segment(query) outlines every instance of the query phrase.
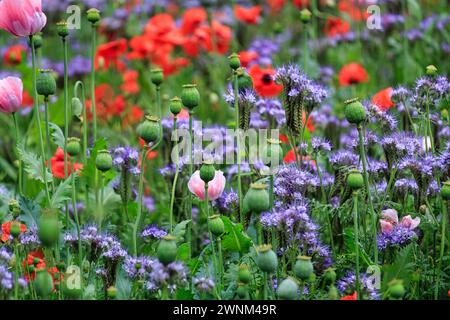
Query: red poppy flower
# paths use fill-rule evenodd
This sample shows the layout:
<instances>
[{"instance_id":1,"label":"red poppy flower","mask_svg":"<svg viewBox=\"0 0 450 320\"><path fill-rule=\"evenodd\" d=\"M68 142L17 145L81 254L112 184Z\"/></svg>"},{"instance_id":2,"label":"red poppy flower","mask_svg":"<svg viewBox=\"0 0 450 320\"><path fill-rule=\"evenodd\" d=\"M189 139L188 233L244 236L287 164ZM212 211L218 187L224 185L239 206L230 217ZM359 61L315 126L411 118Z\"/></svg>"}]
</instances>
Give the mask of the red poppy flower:
<instances>
[{"instance_id":1,"label":"red poppy flower","mask_svg":"<svg viewBox=\"0 0 450 320\"><path fill-rule=\"evenodd\" d=\"M291 149L285 156L283 160L284 164L285 162L286 164L295 162L296 160L295 154L293 149ZM308 162L310 162L311 166L315 167L317 163L308 156L303 156L302 159L303 163ZM299 152L299 148L296 148L297 152Z\"/></svg>"},{"instance_id":2,"label":"red poppy flower","mask_svg":"<svg viewBox=\"0 0 450 320\"><path fill-rule=\"evenodd\" d=\"M148 151L147 158L145 159L150 160L151 160L157 157L158 156L158 152L156 151L150 151L149 153ZM138 141L139 139L139 143L143 149L144 145L145 147L145 141L141 138L139 136ZM140 165L140 160L139 162L139 167Z\"/></svg>"},{"instance_id":3,"label":"red poppy flower","mask_svg":"<svg viewBox=\"0 0 450 320\"><path fill-rule=\"evenodd\" d=\"M46 267L44 260L44 255L42 251L35 251L28 254L26 259L24 259L22 265L25 272L25 277L27 281L34 280L35 278L36 273L35 269L41 269ZM35 267L34 268L33 272L28 272L28 268L31 266Z\"/></svg>"},{"instance_id":4,"label":"red poppy flower","mask_svg":"<svg viewBox=\"0 0 450 320\"><path fill-rule=\"evenodd\" d=\"M354 294L342 297L340 300L344 300L353 301L357 300L357 294L355 291Z\"/></svg>"},{"instance_id":5,"label":"red poppy flower","mask_svg":"<svg viewBox=\"0 0 450 320\"><path fill-rule=\"evenodd\" d=\"M366 71L362 65L358 63L349 63L351 64L344 65L340 71L339 74L339 82L340 86L349 86L355 84L361 83L368 82L369 78L369 77Z\"/></svg>"},{"instance_id":6,"label":"red poppy flower","mask_svg":"<svg viewBox=\"0 0 450 320\"><path fill-rule=\"evenodd\" d=\"M124 55L127 50L127 43L126 39L121 39L113 41L98 46L96 55L95 60L95 69L98 70L98 69L105 70L111 66L115 68L119 71L123 71L125 68L125 64L119 59Z\"/></svg>"},{"instance_id":7,"label":"red poppy flower","mask_svg":"<svg viewBox=\"0 0 450 320\"><path fill-rule=\"evenodd\" d=\"M267 0L268 5L270 6L272 14L273 13L277 13L280 11L281 11L285 4L285 0Z\"/></svg>"},{"instance_id":8,"label":"red poppy flower","mask_svg":"<svg viewBox=\"0 0 450 320\"><path fill-rule=\"evenodd\" d=\"M252 78L255 91L262 97L273 97L278 95L283 91L283 86L275 83L273 76L275 75L276 71L270 67L263 69L258 65L254 65L250 68L249 73L250 77Z\"/></svg>"},{"instance_id":9,"label":"red poppy flower","mask_svg":"<svg viewBox=\"0 0 450 320\"><path fill-rule=\"evenodd\" d=\"M326 21L326 22L324 30L325 34L329 37L334 37L338 35L342 35L348 33L350 30L350 26L349 22L342 19L338 17L328 17Z\"/></svg>"},{"instance_id":10,"label":"red poppy flower","mask_svg":"<svg viewBox=\"0 0 450 320\"><path fill-rule=\"evenodd\" d=\"M139 76L138 72L134 70L128 70L123 73L122 77L124 82L121 86L120 89L129 94L139 93L139 85L137 81Z\"/></svg>"},{"instance_id":11,"label":"red poppy flower","mask_svg":"<svg viewBox=\"0 0 450 320\"><path fill-rule=\"evenodd\" d=\"M25 107L23 108L29 107L33 105L34 101L30 94L29 95L28 91L24 90L23 92L22 103L22 107Z\"/></svg>"},{"instance_id":12,"label":"red poppy flower","mask_svg":"<svg viewBox=\"0 0 450 320\"><path fill-rule=\"evenodd\" d=\"M362 21L367 19L369 15L361 0L359 0L360 4L358 4L358 1L352 0L340 0L337 6L339 10L343 13L345 13L355 21Z\"/></svg>"},{"instance_id":13,"label":"red poppy flower","mask_svg":"<svg viewBox=\"0 0 450 320\"><path fill-rule=\"evenodd\" d=\"M310 4L310 0L293 0L293 4L298 8L303 9L309 6Z\"/></svg>"},{"instance_id":14,"label":"red poppy flower","mask_svg":"<svg viewBox=\"0 0 450 320\"><path fill-rule=\"evenodd\" d=\"M236 18L240 21L247 24L256 24L259 20L262 9L261 6L244 7L237 4L234 8L234 13Z\"/></svg>"},{"instance_id":15,"label":"red poppy flower","mask_svg":"<svg viewBox=\"0 0 450 320\"><path fill-rule=\"evenodd\" d=\"M1 240L2 242L6 242L9 240L11 228L13 221L11 221L9 222L3 223L1 227L2 234L1 235ZM26 232L27 230L26 225L22 224L20 224L20 232L21 234Z\"/></svg>"},{"instance_id":16,"label":"red poppy flower","mask_svg":"<svg viewBox=\"0 0 450 320\"><path fill-rule=\"evenodd\" d=\"M205 9L201 7L194 7L196 8L191 8L186 10L183 14L182 17L181 30L182 34L186 35L191 34L203 23L207 20L207 13Z\"/></svg>"},{"instance_id":17,"label":"red poppy flower","mask_svg":"<svg viewBox=\"0 0 450 320\"><path fill-rule=\"evenodd\" d=\"M283 134L279 134L279 140L284 143L287 144L289 144L289 140L287 136Z\"/></svg>"},{"instance_id":18,"label":"red poppy flower","mask_svg":"<svg viewBox=\"0 0 450 320\"><path fill-rule=\"evenodd\" d=\"M251 62L255 61L258 57L259 56L257 52L255 51L241 51L240 53L239 51L239 56L241 64L242 67L247 68Z\"/></svg>"},{"instance_id":19,"label":"red poppy flower","mask_svg":"<svg viewBox=\"0 0 450 320\"><path fill-rule=\"evenodd\" d=\"M51 159L51 170L53 174L56 178L63 179L65 178L64 161L64 152L62 148L58 148L55 153L55 154ZM68 174L70 175L72 172L72 166L69 160L70 160L70 155L67 155L68 162L67 167L68 165ZM83 168L83 165L75 162L74 167L75 172L77 172Z\"/></svg>"},{"instance_id":20,"label":"red poppy flower","mask_svg":"<svg viewBox=\"0 0 450 320\"><path fill-rule=\"evenodd\" d=\"M381 111L385 111L388 110L395 105L391 99L393 90L392 86L382 90L375 94L372 99L372 103L378 107Z\"/></svg>"},{"instance_id":21,"label":"red poppy flower","mask_svg":"<svg viewBox=\"0 0 450 320\"><path fill-rule=\"evenodd\" d=\"M24 46L20 45L14 45L10 47L9 47L4 54L4 58L3 61L4 65L8 66L12 66L19 65L22 61L23 56L26 55L26 49Z\"/></svg>"}]
</instances>

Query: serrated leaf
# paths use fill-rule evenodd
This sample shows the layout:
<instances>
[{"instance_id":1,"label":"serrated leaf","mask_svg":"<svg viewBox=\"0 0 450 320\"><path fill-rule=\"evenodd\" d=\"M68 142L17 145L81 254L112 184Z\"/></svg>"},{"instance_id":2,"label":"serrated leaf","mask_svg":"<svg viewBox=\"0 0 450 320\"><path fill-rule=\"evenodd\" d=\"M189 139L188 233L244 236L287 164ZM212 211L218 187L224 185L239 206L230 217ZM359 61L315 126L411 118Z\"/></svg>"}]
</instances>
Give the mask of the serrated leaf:
<instances>
[{"instance_id":1,"label":"serrated leaf","mask_svg":"<svg viewBox=\"0 0 450 320\"><path fill-rule=\"evenodd\" d=\"M73 177L77 178L77 173L74 173L59 185L53 194L50 205L51 208L58 209L63 207L66 201L70 200L72 195L72 185L71 185Z\"/></svg>"},{"instance_id":2,"label":"serrated leaf","mask_svg":"<svg viewBox=\"0 0 450 320\"><path fill-rule=\"evenodd\" d=\"M176 225L174 229L173 234L177 239L177 243L178 242L182 241L186 232L187 226L191 221L192 220L185 220Z\"/></svg>"},{"instance_id":3,"label":"serrated leaf","mask_svg":"<svg viewBox=\"0 0 450 320\"><path fill-rule=\"evenodd\" d=\"M222 216L223 221L225 226L225 234L222 240L222 246L223 250L228 251L235 252L239 252L244 254L248 252L250 247L251 247L252 243L251 239L243 232L243 226L240 224L234 224L228 217Z\"/></svg>"},{"instance_id":4,"label":"serrated leaf","mask_svg":"<svg viewBox=\"0 0 450 320\"><path fill-rule=\"evenodd\" d=\"M60 127L54 123L49 122L48 124L50 129L51 134L51 138L54 144L61 148L64 148L65 142L65 138L63 133Z\"/></svg>"},{"instance_id":5,"label":"serrated leaf","mask_svg":"<svg viewBox=\"0 0 450 320\"><path fill-rule=\"evenodd\" d=\"M43 167L42 160L40 157L33 153L26 151L24 147L24 143L23 140L17 143L17 149L19 156L23 163L25 170L33 179L38 180L44 183L44 174L46 174L46 179L48 183L52 182L53 178L52 174L49 171L46 167Z\"/></svg>"},{"instance_id":6,"label":"serrated leaf","mask_svg":"<svg viewBox=\"0 0 450 320\"><path fill-rule=\"evenodd\" d=\"M32 225L37 226L37 224L41 211L39 204L30 199L27 199L23 197L20 197L18 201L19 202L20 210L21 208L20 220L24 223L29 227L34 226Z\"/></svg>"}]
</instances>

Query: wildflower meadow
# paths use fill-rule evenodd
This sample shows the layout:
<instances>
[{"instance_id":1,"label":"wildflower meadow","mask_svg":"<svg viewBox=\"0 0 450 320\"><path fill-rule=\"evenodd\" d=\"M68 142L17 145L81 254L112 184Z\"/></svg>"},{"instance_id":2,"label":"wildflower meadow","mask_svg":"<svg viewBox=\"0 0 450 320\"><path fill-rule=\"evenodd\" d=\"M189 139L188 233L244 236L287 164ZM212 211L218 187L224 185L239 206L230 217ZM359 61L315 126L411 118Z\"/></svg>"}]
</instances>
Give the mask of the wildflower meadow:
<instances>
[{"instance_id":1,"label":"wildflower meadow","mask_svg":"<svg viewBox=\"0 0 450 320\"><path fill-rule=\"evenodd\" d=\"M450 6L447 0L292 0L226 1L204 0L0 0L0 300L259 300L450 300L450 81Z\"/></svg>"}]
</instances>

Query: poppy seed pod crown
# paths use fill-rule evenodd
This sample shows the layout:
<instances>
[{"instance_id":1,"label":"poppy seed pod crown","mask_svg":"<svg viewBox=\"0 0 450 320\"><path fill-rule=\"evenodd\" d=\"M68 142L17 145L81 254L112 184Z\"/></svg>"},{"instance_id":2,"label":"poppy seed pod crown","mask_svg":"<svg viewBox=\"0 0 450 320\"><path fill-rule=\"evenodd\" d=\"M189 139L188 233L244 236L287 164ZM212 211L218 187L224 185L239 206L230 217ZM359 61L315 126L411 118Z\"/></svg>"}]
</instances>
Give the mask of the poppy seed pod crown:
<instances>
[{"instance_id":1,"label":"poppy seed pod crown","mask_svg":"<svg viewBox=\"0 0 450 320\"><path fill-rule=\"evenodd\" d=\"M64 38L68 36L69 35L69 31L67 22L65 21L61 21L56 24L57 26L57 32L60 37Z\"/></svg>"},{"instance_id":2,"label":"poppy seed pod crown","mask_svg":"<svg viewBox=\"0 0 450 320\"><path fill-rule=\"evenodd\" d=\"M155 68L157 69L153 69L149 72L151 72L151 80L154 85L159 86L163 83L164 79L164 77L163 70L159 68Z\"/></svg>"},{"instance_id":3,"label":"poppy seed pod crown","mask_svg":"<svg viewBox=\"0 0 450 320\"><path fill-rule=\"evenodd\" d=\"M169 106L171 113L175 116L177 116L182 110L183 106L181 98L177 97L175 97L171 99Z\"/></svg>"},{"instance_id":4,"label":"poppy seed pod crown","mask_svg":"<svg viewBox=\"0 0 450 320\"><path fill-rule=\"evenodd\" d=\"M98 20L99 22L101 17L100 15L100 11L98 9L94 8L89 8L91 9L87 10L87 20L93 24L97 24Z\"/></svg>"},{"instance_id":5,"label":"poppy seed pod crown","mask_svg":"<svg viewBox=\"0 0 450 320\"><path fill-rule=\"evenodd\" d=\"M236 70L241 67L241 64L239 55L235 53L234 53L229 56L229 63L230 67L234 70Z\"/></svg>"}]
</instances>

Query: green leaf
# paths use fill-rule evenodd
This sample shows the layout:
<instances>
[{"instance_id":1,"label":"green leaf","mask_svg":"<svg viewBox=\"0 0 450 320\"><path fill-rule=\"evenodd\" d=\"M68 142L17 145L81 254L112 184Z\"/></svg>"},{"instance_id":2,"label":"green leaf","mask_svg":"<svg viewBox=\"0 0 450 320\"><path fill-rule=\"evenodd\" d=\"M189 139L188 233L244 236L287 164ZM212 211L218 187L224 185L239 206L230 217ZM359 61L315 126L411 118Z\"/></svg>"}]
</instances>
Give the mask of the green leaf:
<instances>
[{"instance_id":1,"label":"green leaf","mask_svg":"<svg viewBox=\"0 0 450 320\"><path fill-rule=\"evenodd\" d=\"M399 250L392 265L383 265L384 279L383 283L387 284L394 279L400 279L405 281L405 285L407 285L414 270L415 264L415 260L413 252L413 247L416 244L412 243Z\"/></svg>"},{"instance_id":2,"label":"green leaf","mask_svg":"<svg viewBox=\"0 0 450 320\"><path fill-rule=\"evenodd\" d=\"M33 226L33 225L37 226L39 217L41 212L41 208L40 208L39 204L30 199L27 199L23 197L20 197L18 201L19 201L19 205L21 210L20 219L23 223L24 223L29 227Z\"/></svg>"},{"instance_id":3,"label":"green leaf","mask_svg":"<svg viewBox=\"0 0 450 320\"><path fill-rule=\"evenodd\" d=\"M49 171L45 166L43 168L42 159L35 154L25 150L23 140L17 143L17 150L20 158L23 162L25 170L33 179L38 180L44 183L44 173L46 176L47 183L52 182L53 178L52 174Z\"/></svg>"},{"instance_id":4,"label":"green leaf","mask_svg":"<svg viewBox=\"0 0 450 320\"><path fill-rule=\"evenodd\" d=\"M183 241L185 233L186 233L187 225L192 221L190 220L185 220L176 225L174 229L173 234L177 239L177 242Z\"/></svg>"},{"instance_id":5,"label":"green leaf","mask_svg":"<svg viewBox=\"0 0 450 320\"><path fill-rule=\"evenodd\" d=\"M243 228L242 224L234 224L228 217L222 216L223 221L225 226L225 235L222 240L222 244L223 250L234 252L239 252L244 254L248 252L250 247L252 246L252 242L250 238L243 232Z\"/></svg>"},{"instance_id":6,"label":"green leaf","mask_svg":"<svg viewBox=\"0 0 450 320\"><path fill-rule=\"evenodd\" d=\"M54 123L49 122L48 124L51 132L51 138L54 144L55 143L58 147L63 148L64 148L65 144L65 138L63 133L60 127Z\"/></svg>"},{"instance_id":7,"label":"green leaf","mask_svg":"<svg viewBox=\"0 0 450 320\"><path fill-rule=\"evenodd\" d=\"M102 150L107 149L107 144L105 139L103 138L99 138L95 143L94 147L91 149L90 156L87 162L86 166L83 167L81 175L86 179L88 180L88 184L90 185L94 185L95 184L94 177L95 179L96 169L97 171L96 166L95 164L98 151Z\"/></svg>"},{"instance_id":8,"label":"green leaf","mask_svg":"<svg viewBox=\"0 0 450 320\"><path fill-rule=\"evenodd\" d=\"M180 245L177 250L177 260L180 260L184 262L189 262L189 245L186 243L184 243Z\"/></svg>"},{"instance_id":9,"label":"green leaf","mask_svg":"<svg viewBox=\"0 0 450 320\"><path fill-rule=\"evenodd\" d=\"M132 289L132 285L129 279L128 279L123 271L119 271L121 272L118 272L116 281L115 285L117 290L117 299L120 300L126 300L130 297Z\"/></svg>"},{"instance_id":10,"label":"green leaf","mask_svg":"<svg viewBox=\"0 0 450 320\"><path fill-rule=\"evenodd\" d=\"M63 207L66 201L70 200L72 195L72 185L71 187L72 179L73 177L77 178L77 173L74 173L59 185L53 194L50 205L51 208L58 209Z\"/></svg>"}]
</instances>

